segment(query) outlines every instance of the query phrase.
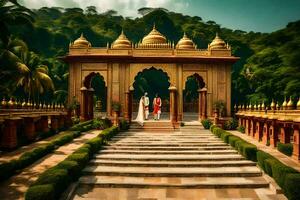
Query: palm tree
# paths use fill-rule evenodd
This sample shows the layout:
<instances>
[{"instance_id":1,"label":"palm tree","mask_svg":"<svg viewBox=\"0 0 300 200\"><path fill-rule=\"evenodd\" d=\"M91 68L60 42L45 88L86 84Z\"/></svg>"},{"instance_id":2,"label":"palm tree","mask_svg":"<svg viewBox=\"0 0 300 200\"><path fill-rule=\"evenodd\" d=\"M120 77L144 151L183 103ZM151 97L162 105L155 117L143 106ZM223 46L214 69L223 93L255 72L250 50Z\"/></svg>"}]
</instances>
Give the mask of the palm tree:
<instances>
[{"instance_id":1,"label":"palm tree","mask_svg":"<svg viewBox=\"0 0 300 200\"><path fill-rule=\"evenodd\" d=\"M33 12L29 9L21 5L16 1L18 0L1 0L0 3L0 28L1 26L0 37L1 41L5 44L7 44L10 36L9 27L11 25L24 25L24 24L32 26L33 18Z\"/></svg>"},{"instance_id":2,"label":"palm tree","mask_svg":"<svg viewBox=\"0 0 300 200\"><path fill-rule=\"evenodd\" d=\"M28 94L29 99L36 100L34 101L39 101L39 97L47 91L53 91L54 87L53 82L51 78L48 74L48 68L46 65L42 65L38 55L32 52L26 51L21 54L20 58L22 62L18 64L25 70L18 76L17 86L22 87L25 93Z\"/></svg>"}]
</instances>

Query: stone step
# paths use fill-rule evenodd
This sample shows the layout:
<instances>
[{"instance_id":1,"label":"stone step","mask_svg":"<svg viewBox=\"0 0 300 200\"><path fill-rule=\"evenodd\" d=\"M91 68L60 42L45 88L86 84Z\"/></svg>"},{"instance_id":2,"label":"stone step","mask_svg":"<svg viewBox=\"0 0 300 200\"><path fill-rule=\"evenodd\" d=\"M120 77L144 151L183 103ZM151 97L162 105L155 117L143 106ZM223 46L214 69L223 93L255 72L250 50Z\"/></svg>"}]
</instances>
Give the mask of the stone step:
<instances>
[{"instance_id":1,"label":"stone step","mask_svg":"<svg viewBox=\"0 0 300 200\"><path fill-rule=\"evenodd\" d=\"M145 177L143 176L150 177L163 177L161 176L170 177L254 177L261 176L262 174L261 170L254 166L228 167L214 167L206 168L208 167L188 168L190 169L175 167L172 168L168 167L128 167L106 166L87 166L83 171L84 174L100 175L107 176L126 176Z\"/></svg>"},{"instance_id":2,"label":"stone step","mask_svg":"<svg viewBox=\"0 0 300 200\"><path fill-rule=\"evenodd\" d=\"M219 162L211 161L159 161L161 160L155 161L143 161L136 160L138 161L132 160L113 160L97 159L93 159L90 161L90 165L105 166L132 166L153 167L188 167L186 168L195 167L225 167L252 166L256 166L256 163L248 160L235 160L217 161Z\"/></svg>"},{"instance_id":3,"label":"stone step","mask_svg":"<svg viewBox=\"0 0 300 200\"><path fill-rule=\"evenodd\" d=\"M152 161L154 160L169 161L214 161L219 162L217 161L236 160L246 160L242 156L238 154L222 155L171 155L164 155L160 154L150 155L142 155L122 154L99 154L95 156L96 159L100 159L119 160L137 160Z\"/></svg>"},{"instance_id":4,"label":"stone step","mask_svg":"<svg viewBox=\"0 0 300 200\"><path fill-rule=\"evenodd\" d=\"M176 143L170 144L167 143L163 144L159 144L153 143L155 144L138 143L130 143L132 144L124 143L108 143L108 145L113 146L122 146L131 147L129 146L138 147L200 147L217 146L228 146L230 145L221 142L219 143L211 143L193 144L178 144L180 143L174 144Z\"/></svg>"},{"instance_id":5,"label":"stone step","mask_svg":"<svg viewBox=\"0 0 300 200\"><path fill-rule=\"evenodd\" d=\"M108 149L113 150L111 149L120 150L154 150L152 151L161 150L173 150L177 151L192 150L225 150L232 149L232 147L228 146L205 146L199 147L195 146L187 147L180 147L182 146L174 147L166 146L162 147L150 146L152 147L144 146L139 147L133 146L128 146L130 147L123 146L119 146L115 145L117 146L104 146L103 149Z\"/></svg>"},{"instance_id":6,"label":"stone step","mask_svg":"<svg viewBox=\"0 0 300 200\"><path fill-rule=\"evenodd\" d=\"M269 183L265 179L261 177L216 177L212 178L208 177L186 177L182 178L172 177L134 177L112 176L84 176L79 179L79 184L93 185L97 187L106 187L137 188L208 188L206 189L213 188L264 188L269 187Z\"/></svg>"},{"instance_id":7,"label":"stone step","mask_svg":"<svg viewBox=\"0 0 300 200\"><path fill-rule=\"evenodd\" d=\"M101 153L110 154L150 154L178 154L176 155L183 154L192 154L196 155L203 154L208 154L212 155L217 154L235 154L238 152L235 150L230 150L231 149L227 150L188 150L189 151L185 150L176 151L174 150L170 151L166 150L140 150L136 151L132 150L101 150Z\"/></svg>"},{"instance_id":8,"label":"stone step","mask_svg":"<svg viewBox=\"0 0 300 200\"><path fill-rule=\"evenodd\" d=\"M209 138L208 139L212 138L219 139L217 136L211 135L213 136L182 136L178 137L170 136L161 136L157 137L153 136L124 136L114 137L113 140L122 139L143 139L156 140L154 141L164 139L166 140L171 139L181 140L179 139L187 139L185 140L192 139L205 139Z\"/></svg>"}]
</instances>

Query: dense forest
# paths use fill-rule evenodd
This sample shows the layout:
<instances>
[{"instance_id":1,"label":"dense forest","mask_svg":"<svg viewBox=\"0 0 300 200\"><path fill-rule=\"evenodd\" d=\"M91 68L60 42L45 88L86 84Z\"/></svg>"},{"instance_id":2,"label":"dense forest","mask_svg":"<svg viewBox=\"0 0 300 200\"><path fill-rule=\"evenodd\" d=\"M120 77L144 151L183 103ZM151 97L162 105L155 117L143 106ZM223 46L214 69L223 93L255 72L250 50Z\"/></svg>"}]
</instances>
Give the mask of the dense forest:
<instances>
[{"instance_id":1,"label":"dense forest","mask_svg":"<svg viewBox=\"0 0 300 200\"><path fill-rule=\"evenodd\" d=\"M112 10L99 14L94 6L90 6L85 9L73 8L46 7L35 10L30 10L18 4L16 0L1 0L0 5L0 76L1 80L0 91L0 97L14 97L18 99L32 99L36 101L47 101L51 98L58 102L64 102L67 96L68 68L59 58L67 53L70 41L74 41L83 33L94 46L106 46L107 42L113 42L123 29L129 39L133 42L137 42L152 29L153 22L155 23L160 32L166 36L169 40L177 42L182 36L184 31L197 44L198 48L207 48L208 43L212 41L216 32L227 42L232 46L233 54L241 58L232 68L232 102L258 102L265 101L269 102L273 98L282 102L285 96L292 96L296 100L300 93L300 21L292 22L282 29L271 33L247 32L240 30L232 30L221 26L215 21L204 21L198 16L190 16L162 9L143 8L139 10L141 17L133 18L120 16L116 11Z\"/></svg>"}]
</instances>

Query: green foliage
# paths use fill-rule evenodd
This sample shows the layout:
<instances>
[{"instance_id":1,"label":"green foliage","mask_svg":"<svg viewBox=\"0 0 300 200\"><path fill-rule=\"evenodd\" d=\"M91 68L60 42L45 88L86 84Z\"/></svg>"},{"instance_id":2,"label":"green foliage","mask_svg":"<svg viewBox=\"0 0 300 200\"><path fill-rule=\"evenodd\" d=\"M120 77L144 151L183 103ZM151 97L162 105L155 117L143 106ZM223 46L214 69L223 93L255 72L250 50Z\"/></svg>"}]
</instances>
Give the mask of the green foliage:
<instances>
[{"instance_id":1,"label":"green foliage","mask_svg":"<svg viewBox=\"0 0 300 200\"><path fill-rule=\"evenodd\" d=\"M235 145L236 141L240 140L240 138L232 135L230 135L228 139L228 143L233 147L235 147Z\"/></svg>"},{"instance_id":2,"label":"green foliage","mask_svg":"<svg viewBox=\"0 0 300 200\"><path fill-rule=\"evenodd\" d=\"M272 168L272 173L273 177L280 187L282 187L284 191L285 190L284 185L286 175L290 173L296 173L298 172L294 169L285 165L279 161L277 160L273 162L271 166Z\"/></svg>"},{"instance_id":3,"label":"green foliage","mask_svg":"<svg viewBox=\"0 0 300 200\"><path fill-rule=\"evenodd\" d=\"M69 133L71 134L67 134L58 138L51 142L53 143L53 144L57 146L61 146L67 143L68 143L73 140L73 134Z\"/></svg>"},{"instance_id":4,"label":"green foliage","mask_svg":"<svg viewBox=\"0 0 300 200\"><path fill-rule=\"evenodd\" d=\"M82 132L87 131L93 128L93 124L92 126L93 120L87 120L89 121L82 122L71 127L69 130L74 131L78 131Z\"/></svg>"},{"instance_id":5,"label":"green foliage","mask_svg":"<svg viewBox=\"0 0 300 200\"><path fill-rule=\"evenodd\" d=\"M112 102L112 110L116 112L119 112L121 110L121 106L120 102Z\"/></svg>"},{"instance_id":6,"label":"green foliage","mask_svg":"<svg viewBox=\"0 0 300 200\"><path fill-rule=\"evenodd\" d=\"M237 129L239 132L244 133L245 133L245 127L243 126L239 126Z\"/></svg>"},{"instance_id":7,"label":"green foliage","mask_svg":"<svg viewBox=\"0 0 300 200\"><path fill-rule=\"evenodd\" d=\"M227 120L224 124L224 129L227 130L235 130L238 126L238 121L235 119L229 119L231 120Z\"/></svg>"},{"instance_id":8,"label":"green foliage","mask_svg":"<svg viewBox=\"0 0 300 200\"><path fill-rule=\"evenodd\" d=\"M284 186L285 190L285 193L289 200L299 200L300 198L300 192L299 188L300 182L300 174L298 173L296 174L287 174L285 178Z\"/></svg>"},{"instance_id":9,"label":"green foliage","mask_svg":"<svg viewBox=\"0 0 300 200\"><path fill-rule=\"evenodd\" d=\"M68 174L74 181L77 180L81 173L81 170L79 164L77 163L78 162L65 160L61 162L56 166L54 167L57 169L64 169L68 171Z\"/></svg>"},{"instance_id":10,"label":"green foliage","mask_svg":"<svg viewBox=\"0 0 300 200\"><path fill-rule=\"evenodd\" d=\"M225 131L221 133L221 137L220 137L225 143L229 143L229 138L232 134L228 132Z\"/></svg>"},{"instance_id":11,"label":"green foliage","mask_svg":"<svg viewBox=\"0 0 300 200\"><path fill-rule=\"evenodd\" d=\"M107 128L111 127L111 121L107 118L103 119L94 119L93 122L93 128L102 130Z\"/></svg>"},{"instance_id":12,"label":"green foliage","mask_svg":"<svg viewBox=\"0 0 300 200\"><path fill-rule=\"evenodd\" d=\"M203 126L205 129L209 129L212 124L212 121L209 119L204 119L202 120L201 121L201 122Z\"/></svg>"},{"instance_id":13,"label":"green foliage","mask_svg":"<svg viewBox=\"0 0 300 200\"><path fill-rule=\"evenodd\" d=\"M293 152L293 144L287 143L289 144L277 143L277 147L278 151L279 151L288 156L291 156Z\"/></svg>"},{"instance_id":14,"label":"green foliage","mask_svg":"<svg viewBox=\"0 0 300 200\"><path fill-rule=\"evenodd\" d=\"M93 139L92 139L87 142L86 144L90 145L91 146L90 150L91 148L91 151L93 154L97 152L101 147L103 143L102 138L98 137Z\"/></svg>"},{"instance_id":15,"label":"green foliage","mask_svg":"<svg viewBox=\"0 0 300 200\"><path fill-rule=\"evenodd\" d=\"M257 155L256 157L257 151L257 147L255 145L248 143L242 143L242 144L239 149L240 152L246 159L251 160L255 162L257 161Z\"/></svg>"},{"instance_id":16,"label":"green foliage","mask_svg":"<svg viewBox=\"0 0 300 200\"><path fill-rule=\"evenodd\" d=\"M264 169L267 174L272 177L272 165L277 161L273 158L268 158L264 160Z\"/></svg>"},{"instance_id":17,"label":"green foliage","mask_svg":"<svg viewBox=\"0 0 300 200\"><path fill-rule=\"evenodd\" d=\"M212 130L213 134L214 134L218 137L221 137L221 135L224 131L224 130L218 127L213 128L213 132Z\"/></svg>"},{"instance_id":18,"label":"green foliage","mask_svg":"<svg viewBox=\"0 0 300 200\"><path fill-rule=\"evenodd\" d=\"M273 158L274 158L274 157L267 153L263 151L259 150L257 152L257 157L258 165L265 171L266 171L265 167L265 163L264 165L266 159Z\"/></svg>"},{"instance_id":19,"label":"green foliage","mask_svg":"<svg viewBox=\"0 0 300 200\"><path fill-rule=\"evenodd\" d=\"M213 105L214 109L215 109L219 112L219 116L222 117L226 115L226 103L224 101L220 100L216 101L215 101Z\"/></svg>"},{"instance_id":20,"label":"green foliage","mask_svg":"<svg viewBox=\"0 0 300 200\"><path fill-rule=\"evenodd\" d=\"M129 122L123 119L120 121L119 128L120 126L120 130L125 131L129 129L130 125L131 124L127 123Z\"/></svg>"},{"instance_id":21,"label":"green foliage","mask_svg":"<svg viewBox=\"0 0 300 200\"><path fill-rule=\"evenodd\" d=\"M25 200L55 200L55 191L53 185L49 184L44 184L46 185L41 185L31 186L27 191L25 194Z\"/></svg>"},{"instance_id":22,"label":"green foliage","mask_svg":"<svg viewBox=\"0 0 300 200\"><path fill-rule=\"evenodd\" d=\"M13 160L9 162L4 162L0 164L0 180L4 180L8 178L13 175L14 175L16 169L18 164L16 160Z\"/></svg>"}]
</instances>

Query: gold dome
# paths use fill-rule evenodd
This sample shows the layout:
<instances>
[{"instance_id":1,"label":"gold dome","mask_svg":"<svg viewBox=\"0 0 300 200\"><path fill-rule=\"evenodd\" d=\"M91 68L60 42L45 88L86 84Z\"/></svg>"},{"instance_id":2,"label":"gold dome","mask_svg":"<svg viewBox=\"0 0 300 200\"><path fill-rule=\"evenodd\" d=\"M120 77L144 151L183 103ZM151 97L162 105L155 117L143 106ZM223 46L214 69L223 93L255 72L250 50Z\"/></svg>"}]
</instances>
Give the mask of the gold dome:
<instances>
[{"instance_id":1,"label":"gold dome","mask_svg":"<svg viewBox=\"0 0 300 200\"><path fill-rule=\"evenodd\" d=\"M167 42L166 37L164 36L157 30L156 29L155 25L154 25L152 30L148 35L143 38L142 43L143 45L150 44L166 44Z\"/></svg>"},{"instance_id":2,"label":"gold dome","mask_svg":"<svg viewBox=\"0 0 300 200\"><path fill-rule=\"evenodd\" d=\"M126 36L123 31L123 29L120 35L112 44L111 48L131 48L131 43Z\"/></svg>"},{"instance_id":3,"label":"gold dome","mask_svg":"<svg viewBox=\"0 0 300 200\"><path fill-rule=\"evenodd\" d=\"M190 38L189 39L185 33L184 33L183 37L180 39L176 46L177 49L195 49L195 46L193 42Z\"/></svg>"},{"instance_id":4,"label":"gold dome","mask_svg":"<svg viewBox=\"0 0 300 200\"><path fill-rule=\"evenodd\" d=\"M214 39L209 45L209 49L228 49L228 47L223 39L221 39L218 35L218 33L216 33L216 35Z\"/></svg>"},{"instance_id":5,"label":"gold dome","mask_svg":"<svg viewBox=\"0 0 300 200\"><path fill-rule=\"evenodd\" d=\"M292 98L290 96L290 98L287 104L287 107L292 108L293 106Z\"/></svg>"},{"instance_id":6,"label":"gold dome","mask_svg":"<svg viewBox=\"0 0 300 200\"><path fill-rule=\"evenodd\" d=\"M297 109L300 109L300 97L297 103Z\"/></svg>"},{"instance_id":7,"label":"gold dome","mask_svg":"<svg viewBox=\"0 0 300 200\"><path fill-rule=\"evenodd\" d=\"M91 47L91 43L83 36L83 32L80 37L74 41L74 43L70 46L75 47Z\"/></svg>"}]
</instances>

